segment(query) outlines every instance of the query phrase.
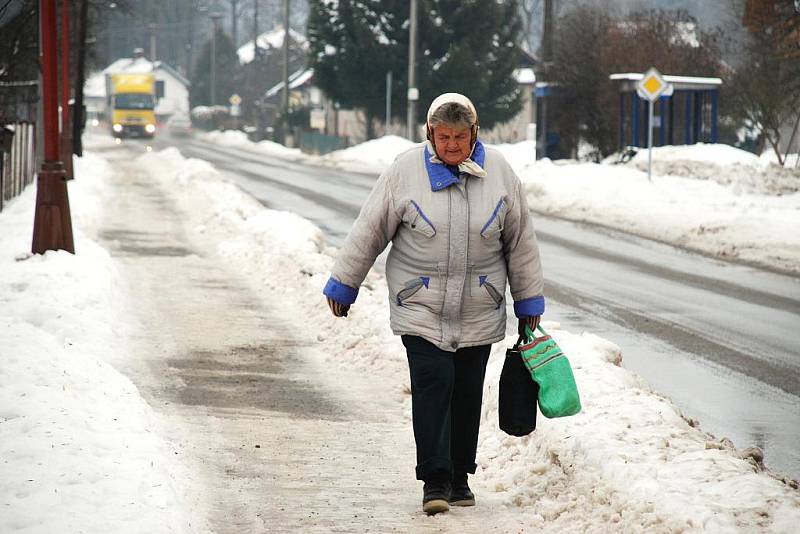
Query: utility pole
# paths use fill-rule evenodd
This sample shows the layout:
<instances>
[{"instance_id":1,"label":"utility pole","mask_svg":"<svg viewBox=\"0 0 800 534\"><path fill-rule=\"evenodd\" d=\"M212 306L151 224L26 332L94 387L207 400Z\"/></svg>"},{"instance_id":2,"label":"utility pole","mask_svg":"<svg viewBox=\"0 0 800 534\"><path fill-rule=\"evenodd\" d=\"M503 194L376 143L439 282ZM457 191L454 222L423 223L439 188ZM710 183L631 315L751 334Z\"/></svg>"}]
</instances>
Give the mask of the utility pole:
<instances>
[{"instance_id":1,"label":"utility pole","mask_svg":"<svg viewBox=\"0 0 800 534\"><path fill-rule=\"evenodd\" d=\"M87 33L88 9L88 0L81 0L78 25L78 58L77 73L75 87L76 96L73 111L73 127L72 131L73 149L74 154L81 157L83 153L82 148L82 134L85 120L83 86L85 82L86 35Z\"/></svg>"},{"instance_id":2,"label":"utility pole","mask_svg":"<svg viewBox=\"0 0 800 534\"><path fill-rule=\"evenodd\" d=\"M259 25L258 19L259 13L259 0L253 0L254 3L253 32L254 37L253 38L254 47L253 54L254 61L258 58L258 47Z\"/></svg>"},{"instance_id":3,"label":"utility pole","mask_svg":"<svg viewBox=\"0 0 800 534\"><path fill-rule=\"evenodd\" d=\"M411 0L410 5L409 34L408 92L407 97L407 138L413 142L416 142L416 103L419 97L418 90L416 86L416 59L417 37L417 0Z\"/></svg>"},{"instance_id":4,"label":"utility pole","mask_svg":"<svg viewBox=\"0 0 800 534\"><path fill-rule=\"evenodd\" d=\"M156 29L156 24L152 22L149 26L150 36L150 59L151 63L155 63L156 59L156 48L157 44Z\"/></svg>"},{"instance_id":5,"label":"utility pole","mask_svg":"<svg viewBox=\"0 0 800 534\"><path fill-rule=\"evenodd\" d=\"M40 62L42 70L42 91L44 159L37 177L37 193L33 232L32 249L33 254L42 254L48 250L65 250L74 254L74 246L66 178L62 163L59 159L57 47L56 0L39 0L40 37L41 41Z\"/></svg>"},{"instance_id":6,"label":"utility pole","mask_svg":"<svg viewBox=\"0 0 800 534\"><path fill-rule=\"evenodd\" d=\"M62 0L61 17L61 103L62 110L61 113L61 141L60 139L61 158L66 174L66 179L73 179L72 150L72 134L70 120L70 109L69 105L70 93L70 31L69 27L70 23L68 0Z\"/></svg>"},{"instance_id":7,"label":"utility pole","mask_svg":"<svg viewBox=\"0 0 800 534\"><path fill-rule=\"evenodd\" d=\"M231 11L232 21L231 19L232 27L232 37L233 43L235 48L238 49L238 7L237 9L238 0L230 0L231 7Z\"/></svg>"},{"instance_id":8,"label":"utility pole","mask_svg":"<svg viewBox=\"0 0 800 534\"><path fill-rule=\"evenodd\" d=\"M553 56L552 42L553 36L553 0L545 0L544 9L544 24L542 42L542 68L537 75L537 80L545 83L550 81L550 68L552 64ZM547 108L548 98L547 89L541 99L540 108L540 113L537 119L537 127L539 135L539 139L537 145L537 157L547 157L547 132L548 128L547 119L548 112Z\"/></svg>"},{"instance_id":9,"label":"utility pole","mask_svg":"<svg viewBox=\"0 0 800 534\"><path fill-rule=\"evenodd\" d=\"M289 46L290 32L289 28L290 18L290 9L289 0L283 0L284 37L283 44L283 79L284 83L283 94L282 117L284 143L286 143L289 126L288 122L289 104Z\"/></svg>"},{"instance_id":10,"label":"utility pole","mask_svg":"<svg viewBox=\"0 0 800 534\"><path fill-rule=\"evenodd\" d=\"M216 79L217 75L216 70L216 41L218 26L218 22L223 16L216 7L216 1L208 14L212 21L212 34L210 52L210 106L216 105Z\"/></svg>"},{"instance_id":11,"label":"utility pole","mask_svg":"<svg viewBox=\"0 0 800 534\"><path fill-rule=\"evenodd\" d=\"M388 135L391 121L391 109L392 87L392 71L388 71L386 77L386 97L385 130L384 135Z\"/></svg>"}]
</instances>

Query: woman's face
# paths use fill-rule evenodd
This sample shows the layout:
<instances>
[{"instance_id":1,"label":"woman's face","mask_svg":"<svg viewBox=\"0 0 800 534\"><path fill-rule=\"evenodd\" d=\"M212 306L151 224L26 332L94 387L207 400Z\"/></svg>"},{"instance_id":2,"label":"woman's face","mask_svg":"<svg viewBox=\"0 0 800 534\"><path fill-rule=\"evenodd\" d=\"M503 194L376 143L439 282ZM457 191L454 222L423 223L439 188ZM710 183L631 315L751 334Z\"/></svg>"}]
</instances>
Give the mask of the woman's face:
<instances>
[{"instance_id":1,"label":"woman's face","mask_svg":"<svg viewBox=\"0 0 800 534\"><path fill-rule=\"evenodd\" d=\"M471 150L470 142L471 140L471 132L470 128L454 128L444 124L440 124L433 129L433 139L436 151L438 155L446 164L453 165L457 165L469 157Z\"/></svg>"}]
</instances>

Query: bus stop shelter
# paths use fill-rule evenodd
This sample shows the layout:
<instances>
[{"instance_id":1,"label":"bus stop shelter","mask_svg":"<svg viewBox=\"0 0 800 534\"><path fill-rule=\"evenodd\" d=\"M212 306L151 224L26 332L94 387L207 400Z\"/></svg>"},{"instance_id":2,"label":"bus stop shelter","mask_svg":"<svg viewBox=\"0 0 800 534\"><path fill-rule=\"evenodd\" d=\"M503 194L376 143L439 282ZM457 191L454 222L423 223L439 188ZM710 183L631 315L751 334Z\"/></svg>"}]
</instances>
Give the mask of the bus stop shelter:
<instances>
[{"instance_id":1,"label":"bus stop shelter","mask_svg":"<svg viewBox=\"0 0 800 534\"><path fill-rule=\"evenodd\" d=\"M653 142L654 146L672 145L677 144L693 144L701 142L718 143L718 108L719 90L722 83L721 78L663 75L664 80L674 87L673 95L660 97L654 104L654 131ZM648 128L648 101L638 96L635 85L644 77L642 73L611 74L610 79L619 85L619 149L627 146L646 147Z\"/></svg>"}]
</instances>

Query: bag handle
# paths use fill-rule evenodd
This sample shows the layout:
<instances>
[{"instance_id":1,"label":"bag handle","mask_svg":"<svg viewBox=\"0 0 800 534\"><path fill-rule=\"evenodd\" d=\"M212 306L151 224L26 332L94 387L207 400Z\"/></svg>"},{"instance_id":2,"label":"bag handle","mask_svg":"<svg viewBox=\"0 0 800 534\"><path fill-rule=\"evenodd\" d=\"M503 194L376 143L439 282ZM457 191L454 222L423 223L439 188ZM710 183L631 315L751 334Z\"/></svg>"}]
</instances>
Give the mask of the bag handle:
<instances>
[{"instance_id":1,"label":"bag handle","mask_svg":"<svg viewBox=\"0 0 800 534\"><path fill-rule=\"evenodd\" d=\"M530 326L529 325L525 325L525 330L526 338L529 339L534 339L538 336L535 335L535 331L531 330ZM540 326L542 325L537 325L537 329L541 331L543 335L547 336L548 335L546 331ZM521 340L522 336L520 336Z\"/></svg>"}]
</instances>

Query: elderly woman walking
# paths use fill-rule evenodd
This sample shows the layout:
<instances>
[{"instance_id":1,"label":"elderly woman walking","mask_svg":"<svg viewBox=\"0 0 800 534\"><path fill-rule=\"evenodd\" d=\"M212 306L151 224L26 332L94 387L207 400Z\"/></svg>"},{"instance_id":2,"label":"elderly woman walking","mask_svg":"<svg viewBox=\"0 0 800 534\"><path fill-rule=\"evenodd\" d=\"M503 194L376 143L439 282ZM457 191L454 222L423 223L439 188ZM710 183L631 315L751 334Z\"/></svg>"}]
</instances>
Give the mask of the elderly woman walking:
<instances>
[{"instance_id":1,"label":"elderly woman walking","mask_svg":"<svg viewBox=\"0 0 800 534\"><path fill-rule=\"evenodd\" d=\"M468 484L468 474L474 474L485 371L492 343L506 338L506 284L508 280L521 334L526 324L535 329L544 310L542 269L533 227L521 182L499 152L485 148L478 138L478 116L470 99L458 93L446 93L433 100L427 115L428 141L402 153L378 180L339 253L324 292L334 316L346 316L370 267L389 242L393 243L386 262L391 327L406 347L411 381L413 426L417 452L416 478L423 481L423 510L429 515L448 510L450 506L473 506L476 500Z\"/></svg>"}]
</instances>

